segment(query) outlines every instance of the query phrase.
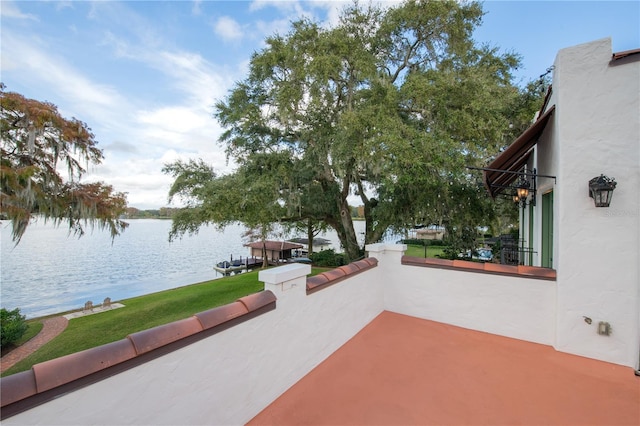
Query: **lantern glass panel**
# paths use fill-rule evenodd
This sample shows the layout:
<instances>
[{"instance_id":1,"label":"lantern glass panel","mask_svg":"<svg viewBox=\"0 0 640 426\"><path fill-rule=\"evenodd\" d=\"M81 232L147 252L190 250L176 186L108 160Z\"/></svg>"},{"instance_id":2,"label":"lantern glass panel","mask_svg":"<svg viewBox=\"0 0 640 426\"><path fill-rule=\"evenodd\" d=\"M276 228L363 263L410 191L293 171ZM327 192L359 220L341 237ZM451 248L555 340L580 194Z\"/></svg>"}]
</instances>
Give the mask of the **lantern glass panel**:
<instances>
[{"instance_id":1,"label":"lantern glass panel","mask_svg":"<svg viewBox=\"0 0 640 426\"><path fill-rule=\"evenodd\" d=\"M617 184L613 178L609 178L601 174L599 177L595 177L589 181L589 194L594 200L595 207L609 207L612 197L613 191L616 187Z\"/></svg>"},{"instance_id":2,"label":"lantern glass panel","mask_svg":"<svg viewBox=\"0 0 640 426\"><path fill-rule=\"evenodd\" d=\"M527 198L528 194L528 189L525 187L521 187L517 190L519 198L523 199Z\"/></svg>"}]
</instances>

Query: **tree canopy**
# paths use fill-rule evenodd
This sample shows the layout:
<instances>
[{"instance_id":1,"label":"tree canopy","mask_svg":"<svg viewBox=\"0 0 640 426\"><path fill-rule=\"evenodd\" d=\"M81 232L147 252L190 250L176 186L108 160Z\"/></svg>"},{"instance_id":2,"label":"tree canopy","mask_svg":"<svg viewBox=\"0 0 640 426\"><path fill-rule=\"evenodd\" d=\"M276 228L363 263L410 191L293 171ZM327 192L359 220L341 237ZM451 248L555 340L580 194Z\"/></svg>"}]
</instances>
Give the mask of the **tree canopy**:
<instances>
[{"instance_id":1,"label":"tree canopy","mask_svg":"<svg viewBox=\"0 0 640 426\"><path fill-rule=\"evenodd\" d=\"M364 207L366 223L365 243L377 242L389 228L400 229L415 223L464 224L473 225L491 218L493 210L476 178L464 166L480 166L511 139L533 115L536 95L513 84L512 72L520 63L516 54L503 54L495 47L477 45L471 36L484 15L480 3L451 1L408 1L390 9L354 4L344 9L338 24L328 29L306 18L293 23L290 33L266 38L266 47L252 56L247 77L235 85L226 98L217 103L215 115L225 130L219 141L239 166L233 174L219 177L212 172L193 174L206 166L201 163L168 165L176 180L171 192L190 200L183 215L174 218L173 235L194 231L203 223L222 223L228 220L250 223L257 218L267 221L324 223L335 230L350 260L362 255L349 210L349 199L357 198ZM238 192L234 201L225 202L234 189Z\"/></svg>"},{"instance_id":2,"label":"tree canopy","mask_svg":"<svg viewBox=\"0 0 640 426\"><path fill-rule=\"evenodd\" d=\"M1 134L0 179L0 213L11 221L13 240L18 243L32 220L38 216L57 224L67 222L71 233L82 236L87 225L108 229L114 238L128 226L118 218L126 210L126 197L124 193L115 192L111 186L100 182L90 183L79 182L88 164L99 164L103 158L103 152L97 148L94 136L87 124L75 118L65 119L59 113L55 105L27 98L17 93L5 91L3 84L0 93L0 126ZM70 178L64 179L58 168L65 169Z\"/></svg>"}]
</instances>

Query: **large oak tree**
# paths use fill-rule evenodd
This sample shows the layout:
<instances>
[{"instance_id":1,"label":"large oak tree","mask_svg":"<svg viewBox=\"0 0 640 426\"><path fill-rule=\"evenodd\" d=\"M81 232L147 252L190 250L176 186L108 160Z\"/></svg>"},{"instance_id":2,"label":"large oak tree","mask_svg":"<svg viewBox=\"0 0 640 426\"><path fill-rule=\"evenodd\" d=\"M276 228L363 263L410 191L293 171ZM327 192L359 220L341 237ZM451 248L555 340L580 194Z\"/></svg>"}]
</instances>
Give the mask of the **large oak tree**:
<instances>
[{"instance_id":1,"label":"large oak tree","mask_svg":"<svg viewBox=\"0 0 640 426\"><path fill-rule=\"evenodd\" d=\"M239 167L233 175L217 177L212 174L189 185L180 184L193 171L169 166L177 182L170 194L178 193L193 202L186 208L200 214L174 218L173 235L195 230L201 224L232 219L245 222L262 213L265 221L321 221L335 230L350 260L362 255L347 202L355 196L364 207L366 222L365 243L378 241L389 228L401 228L414 223L466 224L470 227L490 218L493 211L481 188L465 166L480 166L513 136L532 115L531 95L512 84L512 70L520 64L516 54L502 54L495 48L477 45L472 38L473 30L480 24L483 13L480 3L451 1L408 1L394 8L362 7L356 3L343 11L339 24L329 29L305 19L293 23L290 33L268 37L265 48L251 57L248 77L234 86L226 98L216 105L216 117L225 129L220 141ZM268 201L234 206L215 201L230 191L236 178L245 186L236 188L241 194L267 185ZM216 209L202 209L214 202ZM255 168L256 163L272 166Z\"/></svg>"},{"instance_id":2,"label":"large oak tree","mask_svg":"<svg viewBox=\"0 0 640 426\"><path fill-rule=\"evenodd\" d=\"M70 232L82 236L87 225L108 229L113 237L124 230L128 224L118 218L126 210L126 197L124 193L114 191L112 187L101 182L81 184L80 180L88 164L98 164L104 158L87 124L75 118L67 119L60 115L55 105L27 98L17 93L5 91L2 85L0 93L0 124L1 140L0 163L0 213L12 222L12 238L17 244L34 218L41 217L58 225L64 222L68 224ZM69 176L66 180L58 169L65 168Z\"/></svg>"}]
</instances>

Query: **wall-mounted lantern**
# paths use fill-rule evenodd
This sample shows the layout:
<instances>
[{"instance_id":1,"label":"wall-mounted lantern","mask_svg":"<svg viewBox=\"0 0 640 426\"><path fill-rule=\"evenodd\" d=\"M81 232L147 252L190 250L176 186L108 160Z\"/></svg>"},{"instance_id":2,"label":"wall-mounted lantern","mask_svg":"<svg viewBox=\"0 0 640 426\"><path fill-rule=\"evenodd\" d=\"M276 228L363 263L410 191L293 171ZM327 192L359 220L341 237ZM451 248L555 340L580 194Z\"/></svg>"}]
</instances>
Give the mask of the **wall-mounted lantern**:
<instances>
[{"instance_id":1,"label":"wall-mounted lantern","mask_svg":"<svg viewBox=\"0 0 640 426\"><path fill-rule=\"evenodd\" d=\"M529 189L530 185L528 181L524 179L521 179L518 185L517 190L518 197L521 199L525 199L528 197L529 193Z\"/></svg>"},{"instance_id":2,"label":"wall-mounted lantern","mask_svg":"<svg viewBox=\"0 0 640 426\"><path fill-rule=\"evenodd\" d=\"M612 197L613 191L616 187L617 184L614 178L610 178L601 174L599 177L595 177L589 181L589 196L594 199L595 207L609 207Z\"/></svg>"},{"instance_id":3,"label":"wall-mounted lantern","mask_svg":"<svg viewBox=\"0 0 640 426\"><path fill-rule=\"evenodd\" d=\"M529 195L530 183L525 177L521 177L515 188L513 195L513 201L522 205L526 205L527 199ZM534 178L535 180L535 175Z\"/></svg>"}]
</instances>

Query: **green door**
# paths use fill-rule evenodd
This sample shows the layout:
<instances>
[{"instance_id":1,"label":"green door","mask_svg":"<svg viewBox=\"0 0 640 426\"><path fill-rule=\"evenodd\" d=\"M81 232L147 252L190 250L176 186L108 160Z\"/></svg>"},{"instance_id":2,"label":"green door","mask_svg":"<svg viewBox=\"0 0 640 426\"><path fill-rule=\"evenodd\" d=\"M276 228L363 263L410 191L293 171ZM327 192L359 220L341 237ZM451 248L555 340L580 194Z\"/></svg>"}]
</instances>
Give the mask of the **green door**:
<instances>
[{"instance_id":1,"label":"green door","mask_svg":"<svg viewBox=\"0 0 640 426\"><path fill-rule=\"evenodd\" d=\"M541 250L541 267L553 268L553 192L551 191L542 195L542 234L541 241L542 245Z\"/></svg>"},{"instance_id":2,"label":"green door","mask_svg":"<svg viewBox=\"0 0 640 426\"><path fill-rule=\"evenodd\" d=\"M533 247L534 237L533 239L534 233L534 213L535 207L532 203L529 206L529 226L528 239L529 239L528 243L529 254L528 265L533 266L533 253L534 245Z\"/></svg>"}]
</instances>

